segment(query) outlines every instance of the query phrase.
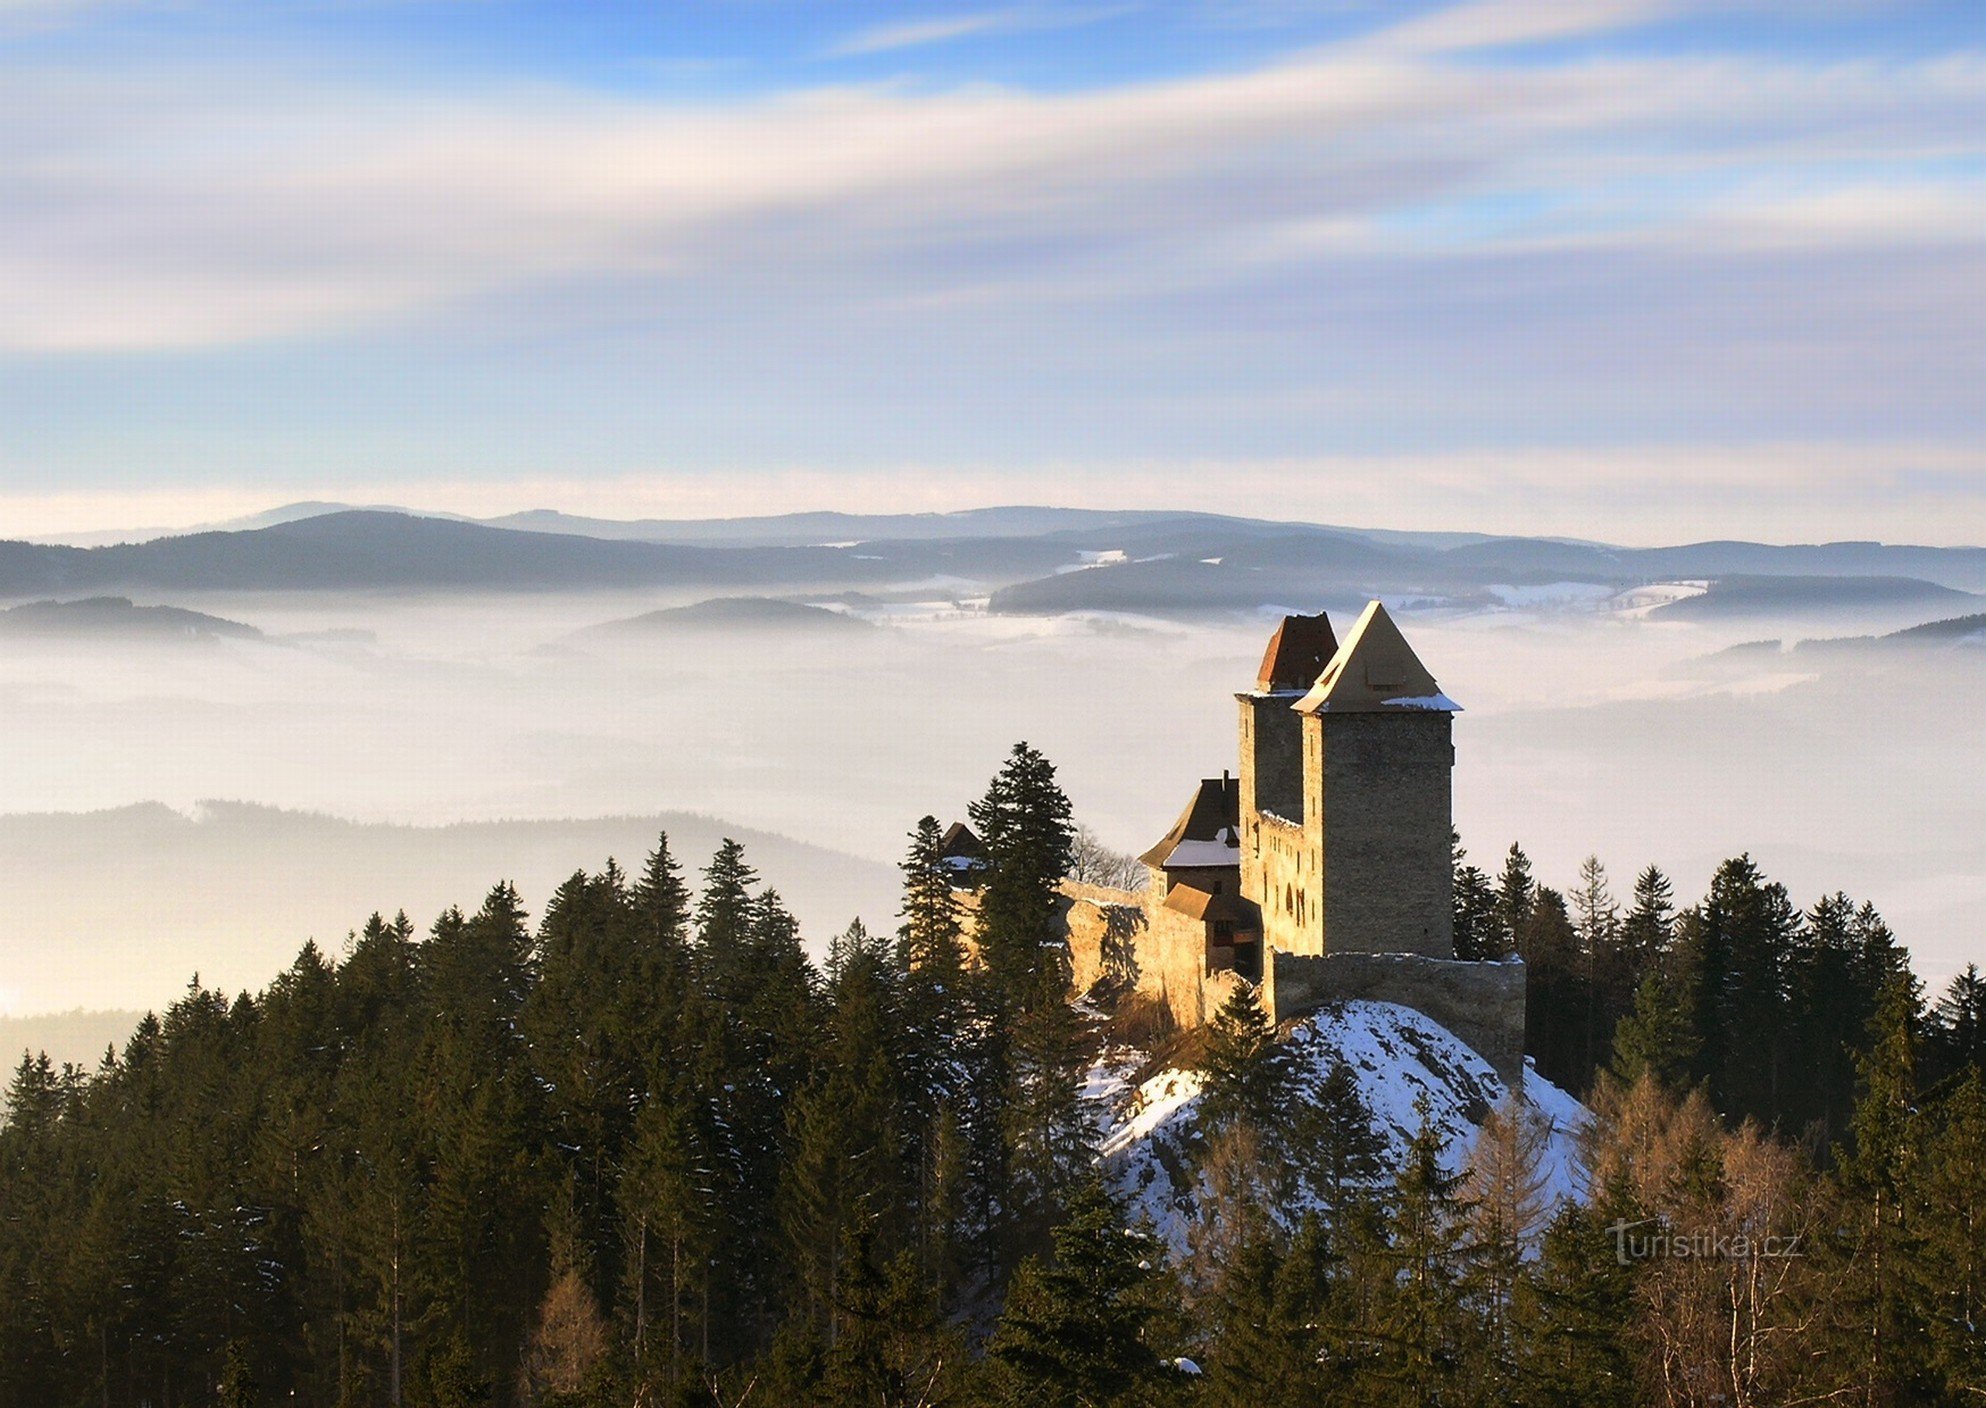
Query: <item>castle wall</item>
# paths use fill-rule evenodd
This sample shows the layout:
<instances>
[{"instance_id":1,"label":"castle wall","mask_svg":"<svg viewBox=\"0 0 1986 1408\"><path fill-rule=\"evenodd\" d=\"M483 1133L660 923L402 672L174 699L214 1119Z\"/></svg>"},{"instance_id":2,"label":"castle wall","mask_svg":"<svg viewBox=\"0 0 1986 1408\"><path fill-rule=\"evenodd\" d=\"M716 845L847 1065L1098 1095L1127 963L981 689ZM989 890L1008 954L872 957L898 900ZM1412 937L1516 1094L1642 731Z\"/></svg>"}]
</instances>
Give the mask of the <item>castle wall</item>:
<instances>
[{"instance_id":1,"label":"castle wall","mask_svg":"<svg viewBox=\"0 0 1986 1408\"><path fill-rule=\"evenodd\" d=\"M1244 843L1244 854L1254 854L1258 890L1247 895L1261 907L1264 945L1301 953L1322 953L1324 938L1323 875L1321 856L1310 837L1311 828L1266 815L1253 820Z\"/></svg>"},{"instance_id":2,"label":"castle wall","mask_svg":"<svg viewBox=\"0 0 1986 1408\"><path fill-rule=\"evenodd\" d=\"M1309 715L1305 720L1305 752L1316 756L1308 784L1317 794L1317 807L1306 816L1323 866L1321 930L1316 943L1285 945L1294 953L1414 953L1439 960L1453 957L1452 904L1451 715L1436 710Z\"/></svg>"},{"instance_id":3,"label":"castle wall","mask_svg":"<svg viewBox=\"0 0 1986 1408\"><path fill-rule=\"evenodd\" d=\"M1358 999L1390 1002L1422 1012L1478 1052L1515 1089L1522 1084L1526 972L1522 962L1484 963L1398 954L1333 953L1319 957L1272 952L1264 954L1263 1004L1278 1023L1307 1015L1330 1003Z\"/></svg>"},{"instance_id":4,"label":"castle wall","mask_svg":"<svg viewBox=\"0 0 1986 1408\"><path fill-rule=\"evenodd\" d=\"M1202 1024L1209 1015L1206 926L1151 901L1151 892L1130 892L1066 881L1061 888L1067 902L1064 917L1071 967L1071 990L1081 994L1107 978L1113 987L1165 1005L1175 1025L1188 1029ZM1226 989L1220 989L1214 1004L1224 999Z\"/></svg>"}]
</instances>

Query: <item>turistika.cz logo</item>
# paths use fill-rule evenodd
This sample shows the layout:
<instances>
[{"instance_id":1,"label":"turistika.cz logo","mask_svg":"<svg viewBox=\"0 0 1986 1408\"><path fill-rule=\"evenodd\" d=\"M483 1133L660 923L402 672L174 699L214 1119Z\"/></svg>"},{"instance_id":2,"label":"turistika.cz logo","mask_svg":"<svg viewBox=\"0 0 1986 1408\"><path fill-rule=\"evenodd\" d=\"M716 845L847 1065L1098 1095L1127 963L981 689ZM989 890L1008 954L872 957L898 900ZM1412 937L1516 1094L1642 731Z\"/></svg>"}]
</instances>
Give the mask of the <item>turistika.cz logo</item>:
<instances>
[{"instance_id":1,"label":"turistika.cz logo","mask_svg":"<svg viewBox=\"0 0 1986 1408\"><path fill-rule=\"evenodd\" d=\"M1676 1229L1656 1218L1616 1222L1607 1229L1615 1244L1618 1263L1625 1266L1637 1261L1670 1259L1740 1261L1795 1258L1803 1256L1801 1234L1766 1234L1757 1236L1715 1229Z\"/></svg>"}]
</instances>

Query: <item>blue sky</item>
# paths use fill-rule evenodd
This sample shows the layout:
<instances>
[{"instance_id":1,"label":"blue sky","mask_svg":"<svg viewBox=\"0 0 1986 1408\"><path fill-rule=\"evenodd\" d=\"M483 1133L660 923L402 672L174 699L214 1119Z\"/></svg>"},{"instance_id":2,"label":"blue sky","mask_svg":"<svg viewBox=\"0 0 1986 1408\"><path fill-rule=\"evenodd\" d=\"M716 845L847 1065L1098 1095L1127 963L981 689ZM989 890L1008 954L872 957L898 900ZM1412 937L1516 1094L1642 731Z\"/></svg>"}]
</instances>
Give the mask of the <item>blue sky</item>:
<instances>
[{"instance_id":1,"label":"blue sky","mask_svg":"<svg viewBox=\"0 0 1986 1408\"><path fill-rule=\"evenodd\" d=\"M1639 542L1715 536L1986 542L1986 27L1978 5L1863 1L1490 0L1410 5L1334 0L1185 0L1172 4L511 3L507 0L0 0L0 533L199 521L302 496L394 501L479 513L543 505L620 516L1044 502L1193 505L1379 525L1553 532Z\"/></svg>"}]
</instances>

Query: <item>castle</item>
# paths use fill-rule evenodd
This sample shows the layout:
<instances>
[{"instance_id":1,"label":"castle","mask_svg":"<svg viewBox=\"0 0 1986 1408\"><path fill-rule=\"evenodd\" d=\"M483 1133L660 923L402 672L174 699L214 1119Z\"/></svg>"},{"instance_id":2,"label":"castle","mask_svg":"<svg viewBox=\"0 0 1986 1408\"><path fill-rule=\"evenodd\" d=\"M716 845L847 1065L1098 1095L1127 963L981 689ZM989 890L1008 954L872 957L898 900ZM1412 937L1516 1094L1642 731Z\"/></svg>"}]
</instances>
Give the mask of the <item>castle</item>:
<instances>
[{"instance_id":1,"label":"castle","mask_svg":"<svg viewBox=\"0 0 1986 1408\"><path fill-rule=\"evenodd\" d=\"M1459 706L1445 696L1379 601L1372 601L1340 642L1325 614L1285 617L1269 643L1252 688L1239 693L1239 774L1202 780L1172 828L1141 858L1151 878L1142 892L1071 883L1064 886L1072 982L1082 992L1103 982L1162 1004L1181 1028L1205 1023L1238 982L1256 983L1271 1018L1282 1021L1352 997L1391 1001L1423 1011L1477 1050L1514 1086L1522 1079L1525 975L1522 964L1457 961L1452 942L1451 724Z\"/></svg>"}]
</instances>

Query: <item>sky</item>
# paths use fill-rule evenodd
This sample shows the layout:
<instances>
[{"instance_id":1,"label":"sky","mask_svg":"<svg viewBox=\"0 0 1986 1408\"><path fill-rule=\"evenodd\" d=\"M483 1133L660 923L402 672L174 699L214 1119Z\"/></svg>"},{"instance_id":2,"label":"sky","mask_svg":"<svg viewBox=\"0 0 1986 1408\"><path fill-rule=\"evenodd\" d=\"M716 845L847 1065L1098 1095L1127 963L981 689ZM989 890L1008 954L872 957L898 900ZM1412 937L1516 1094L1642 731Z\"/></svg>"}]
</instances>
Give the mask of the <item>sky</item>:
<instances>
[{"instance_id":1,"label":"sky","mask_svg":"<svg viewBox=\"0 0 1986 1408\"><path fill-rule=\"evenodd\" d=\"M1048 503L1195 507L1372 526L1553 533L1639 544L1716 537L1986 543L1986 20L1978 4L1859 0L1221 0L843 4L830 0L0 0L0 536L207 521L307 497L495 514L533 506L620 517Z\"/></svg>"}]
</instances>

